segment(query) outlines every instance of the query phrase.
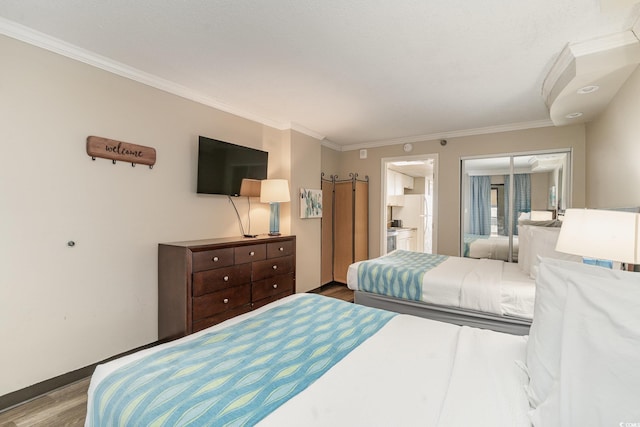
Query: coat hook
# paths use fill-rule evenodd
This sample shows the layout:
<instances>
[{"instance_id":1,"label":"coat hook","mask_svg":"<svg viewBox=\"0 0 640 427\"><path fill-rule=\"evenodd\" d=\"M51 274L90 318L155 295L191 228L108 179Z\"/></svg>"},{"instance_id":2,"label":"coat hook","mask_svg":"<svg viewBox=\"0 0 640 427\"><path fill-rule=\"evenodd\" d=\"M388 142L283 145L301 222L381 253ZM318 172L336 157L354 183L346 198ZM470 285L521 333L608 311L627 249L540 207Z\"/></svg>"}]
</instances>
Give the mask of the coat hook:
<instances>
[{"instance_id":1,"label":"coat hook","mask_svg":"<svg viewBox=\"0 0 640 427\"><path fill-rule=\"evenodd\" d=\"M93 161L97 160L95 159L97 158L92 156L91 158Z\"/></svg>"},{"instance_id":2,"label":"coat hook","mask_svg":"<svg viewBox=\"0 0 640 427\"><path fill-rule=\"evenodd\" d=\"M115 166L116 163L116 160L112 160L112 162Z\"/></svg>"},{"instance_id":3,"label":"coat hook","mask_svg":"<svg viewBox=\"0 0 640 427\"><path fill-rule=\"evenodd\" d=\"M153 165L149 165L149 168L152 169L153 169Z\"/></svg>"},{"instance_id":4,"label":"coat hook","mask_svg":"<svg viewBox=\"0 0 640 427\"><path fill-rule=\"evenodd\" d=\"M134 167L135 167L135 163L131 163L131 166Z\"/></svg>"}]
</instances>

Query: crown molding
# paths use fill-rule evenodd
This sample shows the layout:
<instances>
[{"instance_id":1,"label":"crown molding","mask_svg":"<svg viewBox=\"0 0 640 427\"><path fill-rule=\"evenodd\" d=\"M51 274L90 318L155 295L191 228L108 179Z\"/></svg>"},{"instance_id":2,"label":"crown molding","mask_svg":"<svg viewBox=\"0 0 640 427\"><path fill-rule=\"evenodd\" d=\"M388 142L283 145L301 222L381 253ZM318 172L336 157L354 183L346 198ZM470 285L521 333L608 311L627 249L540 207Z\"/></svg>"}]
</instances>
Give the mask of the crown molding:
<instances>
[{"instance_id":1,"label":"crown molding","mask_svg":"<svg viewBox=\"0 0 640 427\"><path fill-rule=\"evenodd\" d=\"M611 34L607 36L596 38L581 42L573 43L569 45L575 57L583 56L610 50L616 48L638 43L638 39L635 35L632 30Z\"/></svg>"},{"instance_id":2,"label":"crown molding","mask_svg":"<svg viewBox=\"0 0 640 427\"><path fill-rule=\"evenodd\" d=\"M541 95L548 107L549 106L551 94L557 82L566 72L571 64L575 61L575 57L572 51L569 42L563 48L545 77L541 90Z\"/></svg>"},{"instance_id":3,"label":"crown molding","mask_svg":"<svg viewBox=\"0 0 640 427\"><path fill-rule=\"evenodd\" d=\"M495 126L437 133L407 137L385 140L381 140L363 143L345 145L341 146L340 151L348 151L366 148L375 148L379 147L436 140L441 139L471 136L521 130L554 126L551 120L545 119L536 121L522 122Z\"/></svg>"},{"instance_id":4,"label":"crown molding","mask_svg":"<svg viewBox=\"0 0 640 427\"><path fill-rule=\"evenodd\" d=\"M291 123L290 125L290 129L322 141L325 139L325 136L318 133L303 126L296 123Z\"/></svg>"},{"instance_id":5,"label":"crown molding","mask_svg":"<svg viewBox=\"0 0 640 427\"><path fill-rule=\"evenodd\" d=\"M187 87L183 86L149 73L139 70L64 41L50 36L4 18L0 17L0 34L7 36L95 67L163 91L216 109L228 113L280 130L294 129L299 132L320 140L324 137L315 132L298 125L271 120L260 115L237 108L219 101Z\"/></svg>"},{"instance_id":6,"label":"crown molding","mask_svg":"<svg viewBox=\"0 0 640 427\"><path fill-rule=\"evenodd\" d=\"M334 150L337 151L345 151L347 150L343 150L343 146L335 143L329 140L325 139L321 141L321 145Z\"/></svg>"}]
</instances>

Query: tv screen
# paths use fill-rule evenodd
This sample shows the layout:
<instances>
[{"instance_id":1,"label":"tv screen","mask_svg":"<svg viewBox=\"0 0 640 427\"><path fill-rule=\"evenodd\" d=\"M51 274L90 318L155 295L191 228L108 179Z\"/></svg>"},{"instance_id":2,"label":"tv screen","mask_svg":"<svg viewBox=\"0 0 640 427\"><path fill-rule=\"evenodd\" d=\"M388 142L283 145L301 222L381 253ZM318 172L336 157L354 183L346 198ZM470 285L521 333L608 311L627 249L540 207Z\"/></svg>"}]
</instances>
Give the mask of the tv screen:
<instances>
[{"instance_id":1,"label":"tv screen","mask_svg":"<svg viewBox=\"0 0 640 427\"><path fill-rule=\"evenodd\" d=\"M199 141L197 183L197 193L208 194L217 194L235 196L239 196L242 179L251 179L262 180L267 178L267 172L268 152L250 148L222 141L200 136Z\"/></svg>"}]
</instances>

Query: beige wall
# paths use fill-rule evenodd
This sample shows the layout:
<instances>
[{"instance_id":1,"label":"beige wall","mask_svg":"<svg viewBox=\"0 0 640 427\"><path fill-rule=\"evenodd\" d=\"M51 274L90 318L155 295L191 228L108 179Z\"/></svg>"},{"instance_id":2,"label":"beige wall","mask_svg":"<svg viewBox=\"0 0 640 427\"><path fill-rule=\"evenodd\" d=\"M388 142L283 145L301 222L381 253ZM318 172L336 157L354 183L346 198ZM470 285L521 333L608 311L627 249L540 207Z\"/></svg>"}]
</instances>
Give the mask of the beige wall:
<instances>
[{"instance_id":1,"label":"beige wall","mask_svg":"<svg viewBox=\"0 0 640 427\"><path fill-rule=\"evenodd\" d=\"M340 156L341 152L335 150L322 145L321 150L321 172L325 174L325 179L330 179L330 176L333 175L338 174L340 170Z\"/></svg>"},{"instance_id":2,"label":"beige wall","mask_svg":"<svg viewBox=\"0 0 640 427\"><path fill-rule=\"evenodd\" d=\"M298 292L305 292L320 286L321 228L321 218L300 219L300 197L299 188L320 189L321 168L319 161L321 154L321 147L318 140L296 132L291 132L292 137L291 152L291 163L292 167L291 182L292 199L291 208L291 233L303 236L306 238L298 243L297 254L296 286Z\"/></svg>"},{"instance_id":3,"label":"beige wall","mask_svg":"<svg viewBox=\"0 0 640 427\"><path fill-rule=\"evenodd\" d=\"M550 185L549 181L550 173L533 173L530 175L531 179L531 210L539 210L543 211L548 209L549 193Z\"/></svg>"},{"instance_id":4,"label":"beige wall","mask_svg":"<svg viewBox=\"0 0 640 427\"><path fill-rule=\"evenodd\" d=\"M195 194L198 134L269 151L269 176L291 179L292 202L283 204L281 231L298 234L298 288L303 290L319 286L319 250L319 219L302 223L290 210L295 209L297 189L301 186L319 188L320 142L289 131L281 131L192 102L6 37L0 37L0 50L3 60L0 69L0 136L3 164L0 170L0 257L3 261L0 270L0 396L157 340L157 243L241 234L233 208L226 197ZM92 134L156 148L157 163L154 169L101 159L92 161L85 151L85 140ZM252 233L268 233L268 207L253 199L251 205ZM245 198L235 200L246 227L248 206ZM77 243L73 248L66 246L71 239Z\"/></svg>"},{"instance_id":5,"label":"beige wall","mask_svg":"<svg viewBox=\"0 0 640 427\"><path fill-rule=\"evenodd\" d=\"M608 107L599 118L588 124L586 130L587 151L586 162L586 205L591 208L608 208L640 206L640 134L640 69L637 69L623 86Z\"/></svg>"},{"instance_id":6,"label":"beige wall","mask_svg":"<svg viewBox=\"0 0 640 427\"><path fill-rule=\"evenodd\" d=\"M447 146L441 146L438 140L413 143L414 149L409 155L424 154L438 154L439 161L438 192L438 214L437 247L440 254L459 255L459 208L460 198L459 165L461 157L507 153L520 153L541 150L564 148L573 148L573 207L583 207L585 202L585 133L583 124L558 128L550 127L448 139ZM406 156L401 145L376 148L368 148L368 159L359 159L359 150L341 152L340 160L340 176L348 176L348 172L356 172L362 177L367 174L370 179L370 256L374 257L380 255L381 158Z\"/></svg>"}]
</instances>

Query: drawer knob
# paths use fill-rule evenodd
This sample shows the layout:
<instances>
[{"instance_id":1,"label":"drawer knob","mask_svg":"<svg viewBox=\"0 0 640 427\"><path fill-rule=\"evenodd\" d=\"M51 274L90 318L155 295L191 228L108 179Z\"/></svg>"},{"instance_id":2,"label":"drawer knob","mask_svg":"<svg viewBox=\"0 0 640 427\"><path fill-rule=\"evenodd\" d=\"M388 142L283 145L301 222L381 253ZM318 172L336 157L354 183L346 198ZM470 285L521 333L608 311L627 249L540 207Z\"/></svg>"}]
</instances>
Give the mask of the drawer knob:
<instances>
[{"instance_id":1,"label":"drawer knob","mask_svg":"<svg viewBox=\"0 0 640 427\"><path fill-rule=\"evenodd\" d=\"M220 260L219 259L217 256L214 256L212 259L212 261L216 262Z\"/></svg>"},{"instance_id":2,"label":"drawer knob","mask_svg":"<svg viewBox=\"0 0 640 427\"><path fill-rule=\"evenodd\" d=\"M276 265L274 265L272 266L273 270L277 270L278 266Z\"/></svg>"},{"instance_id":3,"label":"drawer knob","mask_svg":"<svg viewBox=\"0 0 640 427\"><path fill-rule=\"evenodd\" d=\"M273 288L276 289L278 288L278 284L273 284Z\"/></svg>"},{"instance_id":4,"label":"drawer knob","mask_svg":"<svg viewBox=\"0 0 640 427\"><path fill-rule=\"evenodd\" d=\"M228 297L227 299L226 297L223 301L224 304L227 304L229 301Z\"/></svg>"},{"instance_id":5,"label":"drawer knob","mask_svg":"<svg viewBox=\"0 0 640 427\"><path fill-rule=\"evenodd\" d=\"M223 279L225 282L229 281L229 276L224 276Z\"/></svg>"},{"instance_id":6,"label":"drawer knob","mask_svg":"<svg viewBox=\"0 0 640 427\"><path fill-rule=\"evenodd\" d=\"M255 254L254 250L253 252L252 250L250 253L250 256L254 256Z\"/></svg>"},{"instance_id":7,"label":"drawer knob","mask_svg":"<svg viewBox=\"0 0 640 427\"><path fill-rule=\"evenodd\" d=\"M283 252L281 251L284 251L284 249L285 248L281 247L280 246L279 251Z\"/></svg>"}]
</instances>

